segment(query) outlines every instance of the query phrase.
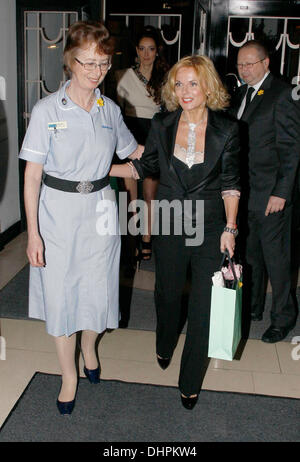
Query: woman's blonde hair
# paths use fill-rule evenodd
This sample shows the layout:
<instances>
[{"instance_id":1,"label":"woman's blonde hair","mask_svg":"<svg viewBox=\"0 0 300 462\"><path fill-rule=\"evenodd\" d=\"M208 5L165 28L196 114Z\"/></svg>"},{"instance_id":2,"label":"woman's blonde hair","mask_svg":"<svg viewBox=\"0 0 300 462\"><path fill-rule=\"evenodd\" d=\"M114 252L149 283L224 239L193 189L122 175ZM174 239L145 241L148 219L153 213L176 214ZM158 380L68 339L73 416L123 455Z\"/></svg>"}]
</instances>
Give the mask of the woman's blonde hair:
<instances>
[{"instance_id":1,"label":"woman's blonde hair","mask_svg":"<svg viewBox=\"0 0 300 462\"><path fill-rule=\"evenodd\" d=\"M176 75L179 70L184 67L192 67L195 71L202 89L207 96L206 106L212 110L222 110L229 105L230 96L223 85L212 61L207 56L192 55L194 56L188 56L183 58L174 65L170 70L167 77L167 80L162 89L162 99L168 111L174 111L179 108L179 103L175 91Z\"/></svg>"}]
</instances>

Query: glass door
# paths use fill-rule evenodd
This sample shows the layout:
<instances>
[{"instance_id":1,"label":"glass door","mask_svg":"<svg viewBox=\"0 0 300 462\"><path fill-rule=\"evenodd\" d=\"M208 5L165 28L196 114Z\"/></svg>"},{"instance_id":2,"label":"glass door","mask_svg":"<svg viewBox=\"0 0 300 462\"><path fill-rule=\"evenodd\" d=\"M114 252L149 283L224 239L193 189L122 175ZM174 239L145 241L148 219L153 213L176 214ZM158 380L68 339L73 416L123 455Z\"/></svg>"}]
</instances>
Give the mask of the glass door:
<instances>
[{"instance_id":1,"label":"glass door","mask_svg":"<svg viewBox=\"0 0 300 462\"><path fill-rule=\"evenodd\" d=\"M78 13L67 11L24 11L24 78L24 111L23 115L24 119L24 130L26 130L28 125L32 109L38 100L58 90L65 80L63 69L63 51L69 26L74 22L78 20Z\"/></svg>"}]
</instances>

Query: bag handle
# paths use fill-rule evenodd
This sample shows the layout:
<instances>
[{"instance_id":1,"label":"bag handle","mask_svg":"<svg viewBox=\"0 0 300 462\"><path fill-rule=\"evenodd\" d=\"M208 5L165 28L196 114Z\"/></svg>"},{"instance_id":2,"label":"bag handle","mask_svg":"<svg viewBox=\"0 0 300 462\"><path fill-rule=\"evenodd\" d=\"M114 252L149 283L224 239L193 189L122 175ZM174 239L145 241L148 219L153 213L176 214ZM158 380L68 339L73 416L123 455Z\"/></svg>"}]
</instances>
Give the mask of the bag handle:
<instances>
[{"instance_id":1,"label":"bag handle","mask_svg":"<svg viewBox=\"0 0 300 462\"><path fill-rule=\"evenodd\" d=\"M224 250L226 251L224 251L220 267L220 272L222 268L226 258L228 259L233 275L235 283L237 283L238 279L236 275L236 273L234 267L233 260L231 258L227 249Z\"/></svg>"}]
</instances>

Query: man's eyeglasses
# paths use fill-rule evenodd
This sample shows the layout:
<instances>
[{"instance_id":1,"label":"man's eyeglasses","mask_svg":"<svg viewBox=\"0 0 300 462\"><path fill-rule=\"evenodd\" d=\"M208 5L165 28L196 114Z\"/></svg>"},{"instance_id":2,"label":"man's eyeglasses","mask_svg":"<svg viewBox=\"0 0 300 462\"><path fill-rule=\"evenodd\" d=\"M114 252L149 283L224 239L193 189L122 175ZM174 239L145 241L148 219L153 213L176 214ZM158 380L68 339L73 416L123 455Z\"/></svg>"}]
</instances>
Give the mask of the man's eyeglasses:
<instances>
[{"instance_id":1,"label":"man's eyeglasses","mask_svg":"<svg viewBox=\"0 0 300 462\"><path fill-rule=\"evenodd\" d=\"M264 58L260 60L253 63L240 63L236 64L236 68L239 70L244 69L242 68L248 69L248 70L253 68L254 65L265 60L267 58Z\"/></svg>"},{"instance_id":2,"label":"man's eyeglasses","mask_svg":"<svg viewBox=\"0 0 300 462\"><path fill-rule=\"evenodd\" d=\"M103 62L98 64L93 62L85 63L83 63L75 57L75 61L79 63L86 71L93 71L98 67L104 72L108 71L111 67L111 62L109 61Z\"/></svg>"}]
</instances>

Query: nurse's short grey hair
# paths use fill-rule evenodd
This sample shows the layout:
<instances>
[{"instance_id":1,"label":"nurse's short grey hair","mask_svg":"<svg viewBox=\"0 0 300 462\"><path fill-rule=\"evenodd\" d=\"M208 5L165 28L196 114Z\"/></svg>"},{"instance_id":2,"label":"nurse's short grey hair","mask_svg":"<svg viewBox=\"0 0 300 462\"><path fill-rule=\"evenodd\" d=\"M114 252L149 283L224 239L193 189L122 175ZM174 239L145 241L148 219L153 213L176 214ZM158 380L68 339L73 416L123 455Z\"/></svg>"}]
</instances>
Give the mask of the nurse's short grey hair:
<instances>
[{"instance_id":1,"label":"nurse's short grey hair","mask_svg":"<svg viewBox=\"0 0 300 462\"><path fill-rule=\"evenodd\" d=\"M114 52L114 41L109 32L103 24L102 22L88 20L86 21L78 21L71 25L69 29L64 52L64 69L67 74L71 73L72 66L76 53L79 48L85 47L91 44L96 44L96 49L99 54L105 54L111 56Z\"/></svg>"}]
</instances>

